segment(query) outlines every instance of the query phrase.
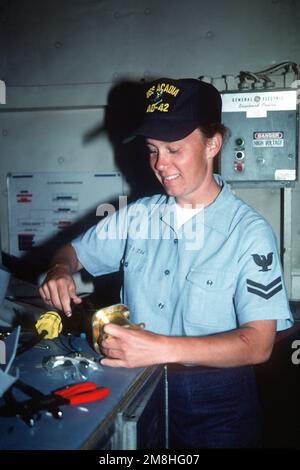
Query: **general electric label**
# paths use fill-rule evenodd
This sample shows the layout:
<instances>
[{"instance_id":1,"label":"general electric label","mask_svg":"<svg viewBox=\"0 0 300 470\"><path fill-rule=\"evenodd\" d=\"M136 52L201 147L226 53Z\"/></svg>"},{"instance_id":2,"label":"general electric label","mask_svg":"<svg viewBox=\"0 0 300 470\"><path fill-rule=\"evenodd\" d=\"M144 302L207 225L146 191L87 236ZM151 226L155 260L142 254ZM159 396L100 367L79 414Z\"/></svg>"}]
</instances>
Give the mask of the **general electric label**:
<instances>
[{"instance_id":1,"label":"general electric label","mask_svg":"<svg viewBox=\"0 0 300 470\"><path fill-rule=\"evenodd\" d=\"M223 112L249 112L264 113L270 111L277 111L296 110L297 104L297 97L296 90L285 90L283 91L236 93L226 93L222 94Z\"/></svg>"}]
</instances>

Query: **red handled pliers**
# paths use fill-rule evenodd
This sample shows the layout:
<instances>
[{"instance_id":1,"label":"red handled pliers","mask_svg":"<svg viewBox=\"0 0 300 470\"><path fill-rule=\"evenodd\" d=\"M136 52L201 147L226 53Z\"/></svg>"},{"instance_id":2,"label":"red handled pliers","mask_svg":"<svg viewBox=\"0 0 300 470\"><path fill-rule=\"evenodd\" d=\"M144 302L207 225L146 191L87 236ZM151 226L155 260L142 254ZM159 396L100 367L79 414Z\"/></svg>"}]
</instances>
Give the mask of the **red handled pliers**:
<instances>
[{"instance_id":1,"label":"red handled pliers","mask_svg":"<svg viewBox=\"0 0 300 470\"><path fill-rule=\"evenodd\" d=\"M79 405L84 403L88 403L100 400L109 395L110 391L108 387L98 387L96 383L92 382L85 382L68 386L62 389L55 391L48 395L45 395L38 390L18 380L17 385L21 390L27 394L31 395L31 399L20 402L17 401L11 391L6 397L6 405L0 409L0 416L10 416L17 415L22 419L30 426L34 426L36 422L41 416L40 411L45 410L50 412L54 418L61 419L63 414L59 407L63 405Z\"/></svg>"},{"instance_id":2,"label":"red handled pliers","mask_svg":"<svg viewBox=\"0 0 300 470\"><path fill-rule=\"evenodd\" d=\"M97 384L93 382L85 382L77 384L71 385L56 391L52 394L57 398L56 404L59 405L67 404L70 405L77 405L97 401L102 399L109 395L110 391L108 387L102 387L98 388Z\"/></svg>"}]
</instances>

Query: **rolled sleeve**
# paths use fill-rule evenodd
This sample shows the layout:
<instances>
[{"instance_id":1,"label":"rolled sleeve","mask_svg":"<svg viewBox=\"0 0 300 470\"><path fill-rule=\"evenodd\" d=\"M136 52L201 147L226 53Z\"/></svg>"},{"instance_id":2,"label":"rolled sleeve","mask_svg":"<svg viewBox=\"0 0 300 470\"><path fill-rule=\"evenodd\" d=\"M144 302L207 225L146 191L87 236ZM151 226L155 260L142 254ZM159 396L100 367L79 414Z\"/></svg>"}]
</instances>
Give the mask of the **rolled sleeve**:
<instances>
[{"instance_id":1,"label":"rolled sleeve","mask_svg":"<svg viewBox=\"0 0 300 470\"><path fill-rule=\"evenodd\" d=\"M98 276L114 272L119 271L121 261L123 257L126 241L126 227L125 220L121 211L120 211L102 220L96 225L92 227L83 234L71 241L71 243L76 252L78 259L84 268L93 276Z\"/></svg>"}]
</instances>

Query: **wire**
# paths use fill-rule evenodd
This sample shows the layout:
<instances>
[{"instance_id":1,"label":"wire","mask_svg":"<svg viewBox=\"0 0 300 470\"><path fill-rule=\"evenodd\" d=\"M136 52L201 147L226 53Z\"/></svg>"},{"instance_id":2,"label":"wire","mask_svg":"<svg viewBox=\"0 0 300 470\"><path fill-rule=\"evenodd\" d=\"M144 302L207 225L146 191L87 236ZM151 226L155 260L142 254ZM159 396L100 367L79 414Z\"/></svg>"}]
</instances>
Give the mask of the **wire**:
<instances>
[{"instance_id":1,"label":"wire","mask_svg":"<svg viewBox=\"0 0 300 470\"><path fill-rule=\"evenodd\" d=\"M40 341L44 339L44 337L49 333L45 330L42 331L42 332L38 334L34 334L34 335L31 340L19 347L16 353L16 356L18 356L23 353L30 350L33 346L37 345Z\"/></svg>"},{"instance_id":2,"label":"wire","mask_svg":"<svg viewBox=\"0 0 300 470\"><path fill-rule=\"evenodd\" d=\"M278 70L282 69L283 68L288 68L292 67L294 73L298 73L299 69L298 65L295 62L287 61L267 68L258 72L255 73L259 74L263 74L267 72L270 73L274 73Z\"/></svg>"},{"instance_id":3,"label":"wire","mask_svg":"<svg viewBox=\"0 0 300 470\"><path fill-rule=\"evenodd\" d=\"M58 348L62 351L64 351L68 353L72 352L71 351L63 342L61 339L60 335L59 337L51 341L58 347L56 348ZM59 340L59 344L58 342Z\"/></svg>"},{"instance_id":4,"label":"wire","mask_svg":"<svg viewBox=\"0 0 300 470\"><path fill-rule=\"evenodd\" d=\"M268 76L277 73L282 70L281 76L283 75L284 88L286 88L286 77L287 73L292 72L295 74L296 79L300 79L300 67L297 63L290 61L286 61L276 64L256 72L246 71L240 71L238 75L225 74L220 77L208 77L212 83L216 80L222 79L224 82L226 92L229 88L228 81L228 77L232 77L239 80L238 88L248 88L247 82L248 80L252 82L252 87L255 88L255 85L260 83L266 88L275 87L275 82ZM208 76L205 75L200 75L197 79L202 80ZM245 85L244 87L241 85Z\"/></svg>"},{"instance_id":5,"label":"wire","mask_svg":"<svg viewBox=\"0 0 300 470\"><path fill-rule=\"evenodd\" d=\"M247 81L245 80L250 80L254 81L253 86L254 88L256 83L263 82L264 87L270 88L275 86L275 82L268 76L277 72L283 70L282 74L283 76L284 87L286 87L286 76L289 71L292 70L294 74L298 77L299 73L299 66L294 62L286 61L267 68L263 70L256 72L244 71L240 71L238 77L240 81L239 88Z\"/></svg>"},{"instance_id":6,"label":"wire","mask_svg":"<svg viewBox=\"0 0 300 470\"><path fill-rule=\"evenodd\" d=\"M71 349L75 352L81 352L82 350L83 349L79 346L77 347L73 342L73 338L71 334L66 335L68 336L68 342L70 349Z\"/></svg>"},{"instance_id":7,"label":"wire","mask_svg":"<svg viewBox=\"0 0 300 470\"><path fill-rule=\"evenodd\" d=\"M65 343L62 339L61 334L58 338L61 344L61 345L64 349L66 351L70 354L70 353L74 353L77 352L73 347L72 349L72 344L69 345L69 346L65 344Z\"/></svg>"}]
</instances>

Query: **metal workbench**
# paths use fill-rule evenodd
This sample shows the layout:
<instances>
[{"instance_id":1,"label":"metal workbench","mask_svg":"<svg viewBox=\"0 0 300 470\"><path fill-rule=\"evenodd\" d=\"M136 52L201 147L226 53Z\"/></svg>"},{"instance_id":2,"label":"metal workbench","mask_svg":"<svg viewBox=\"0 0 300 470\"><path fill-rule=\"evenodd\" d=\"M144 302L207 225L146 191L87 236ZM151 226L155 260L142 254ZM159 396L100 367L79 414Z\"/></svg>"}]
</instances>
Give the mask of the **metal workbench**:
<instances>
[{"instance_id":1,"label":"metal workbench","mask_svg":"<svg viewBox=\"0 0 300 470\"><path fill-rule=\"evenodd\" d=\"M44 411L34 427L30 427L19 417L0 416L0 450L24 449L28 450L47 449L59 449L63 450L80 449L115 449L160 448L165 447L165 398L164 371L163 367L156 367L132 369L119 368L115 369L101 366L100 370L89 373L88 380L94 381L100 386L108 386L111 394L100 401L79 406L62 406L63 416L61 420L53 418L51 414ZM61 342L68 346L68 338L62 335L59 339L53 341L45 340L39 345L51 348L47 350L37 346L17 357L14 364L19 370L21 380L46 394L69 384L78 382L78 380L64 378L63 374L49 371L44 368L42 364L43 358L55 354L66 354ZM83 337L73 336L72 341L73 346L92 356L97 356ZM16 391L15 396L22 401L27 397L20 391ZM0 407L4 404L3 397L0 401Z\"/></svg>"}]
</instances>

